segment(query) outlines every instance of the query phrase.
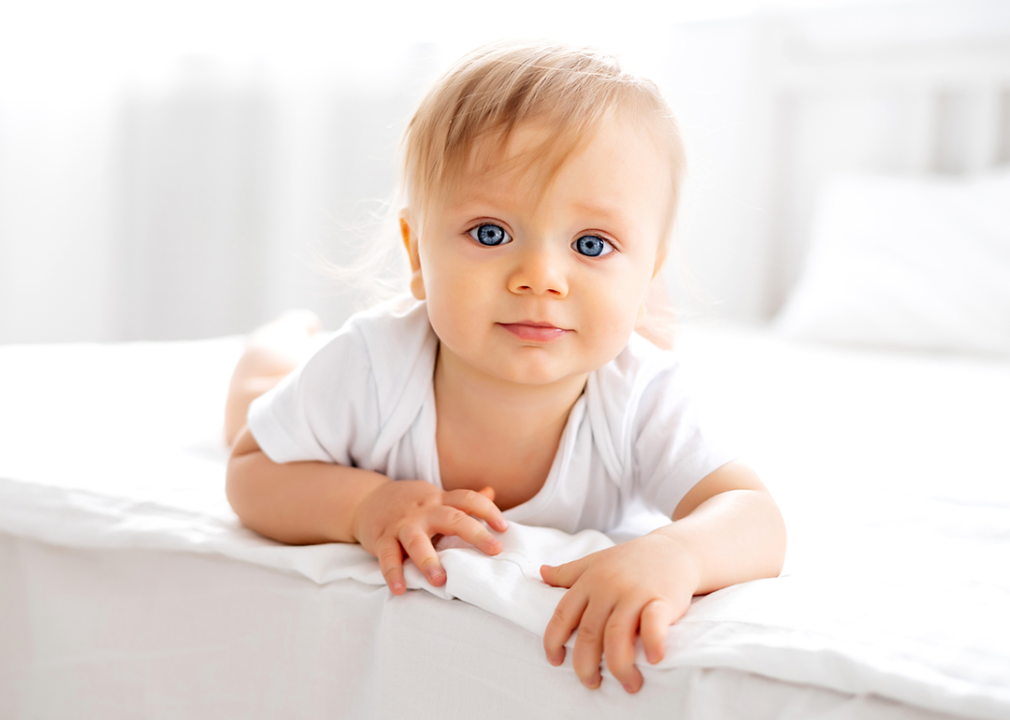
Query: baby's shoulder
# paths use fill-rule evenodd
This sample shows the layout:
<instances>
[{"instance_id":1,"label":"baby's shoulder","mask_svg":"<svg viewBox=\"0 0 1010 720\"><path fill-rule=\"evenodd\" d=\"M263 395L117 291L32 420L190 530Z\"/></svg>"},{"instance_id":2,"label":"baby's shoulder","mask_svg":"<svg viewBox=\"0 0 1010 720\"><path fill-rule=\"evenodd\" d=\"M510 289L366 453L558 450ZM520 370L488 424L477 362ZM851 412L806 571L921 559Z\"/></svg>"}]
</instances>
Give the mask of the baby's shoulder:
<instances>
[{"instance_id":1,"label":"baby's shoulder","mask_svg":"<svg viewBox=\"0 0 1010 720\"><path fill-rule=\"evenodd\" d=\"M628 344L617 357L590 374L585 391L587 416L592 428L594 443L610 476L616 478L624 477L633 466L633 446L654 405L663 402L668 393L667 387L677 368L677 360L672 352L661 350L637 334L633 334Z\"/></svg>"},{"instance_id":2,"label":"baby's shoulder","mask_svg":"<svg viewBox=\"0 0 1010 720\"><path fill-rule=\"evenodd\" d=\"M371 366L378 364L380 370L388 366L409 361L423 351L430 342L432 332L428 320L425 304L407 296L399 296L389 301L352 315L337 332L330 334L313 356L312 361L318 364L330 364L334 362L345 362L353 356L366 356Z\"/></svg>"},{"instance_id":3,"label":"baby's shoulder","mask_svg":"<svg viewBox=\"0 0 1010 720\"><path fill-rule=\"evenodd\" d=\"M398 296L355 314L348 319L341 331L353 329L361 333L368 339L380 339L395 342L409 341L410 338L426 335L430 330L425 302L417 300L409 295Z\"/></svg>"},{"instance_id":4,"label":"baby's shoulder","mask_svg":"<svg viewBox=\"0 0 1010 720\"><path fill-rule=\"evenodd\" d=\"M304 369L305 381L312 384L342 386L344 391L376 397L383 417L396 406L412 384L431 382L438 342L430 326L425 304L410 297L399 297L354 315L310 358Z\"/></svg>"}]
</instances>

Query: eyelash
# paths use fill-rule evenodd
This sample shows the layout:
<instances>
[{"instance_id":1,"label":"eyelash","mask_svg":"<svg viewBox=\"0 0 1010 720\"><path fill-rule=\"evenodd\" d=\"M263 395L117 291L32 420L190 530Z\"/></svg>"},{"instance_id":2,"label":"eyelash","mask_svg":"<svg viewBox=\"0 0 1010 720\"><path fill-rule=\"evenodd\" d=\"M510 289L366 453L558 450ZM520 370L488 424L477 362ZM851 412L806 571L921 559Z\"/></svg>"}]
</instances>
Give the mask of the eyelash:
<instances>
[{"instance_id":1,"label":"eyelash","mask_svg":"<svg viewBox=\"0 0 1010 720\"><path fill-rule=\"evenodd\" d=\"M476 242L485 247L497 247L512 242L513 238L504 228L495 223L480 223L466 232ZM616 250L612 242L598 235L586 234L578 237L571 246L577 253L586 257L602 257L611 253ZM587 239L598 241L603 244L603 250L595 255L580 251L578 248L580 241ZM482 228L493 228L501 232L501 242L489 243L483 242L480 237Z\"/></svg>"}]
</instances>

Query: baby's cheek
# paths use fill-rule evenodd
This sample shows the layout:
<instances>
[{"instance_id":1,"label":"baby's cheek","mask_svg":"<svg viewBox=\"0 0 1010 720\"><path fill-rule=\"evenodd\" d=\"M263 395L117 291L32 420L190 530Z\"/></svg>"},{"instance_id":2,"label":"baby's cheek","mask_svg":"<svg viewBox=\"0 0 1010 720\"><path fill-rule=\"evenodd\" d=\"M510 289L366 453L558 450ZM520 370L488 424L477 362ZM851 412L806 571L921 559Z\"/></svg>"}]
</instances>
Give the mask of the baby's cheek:
<instances>
[{"instance_id":1,"label":"baby's cheek","mask_svg":"<svg viewBox=\"0 0 1010 720\"><path fill-rule=\"evenodd\" d=\"M429 321L441 344L452 350L454 354L473 360L470 356L479 351L480 340L486 335L486 329L474 309L475 302L467 303L463 301L455 302L445 296L429 300L428 307Z\"/></svg>"},{"instance_id":2,"label":"baby's cheek","mask_svg":"<svg viewBox=\"0 0 1010 720\"><path fill-rule=\"evenodd\" d=\"M627 344L635 327L637 319L637 306L634 313L624 306L620 308L611 308L604 319L594 324L593 343L598 350L598 356L604 359L602 364L608 362L619 354Z\"/></svg>"}]
</instances>

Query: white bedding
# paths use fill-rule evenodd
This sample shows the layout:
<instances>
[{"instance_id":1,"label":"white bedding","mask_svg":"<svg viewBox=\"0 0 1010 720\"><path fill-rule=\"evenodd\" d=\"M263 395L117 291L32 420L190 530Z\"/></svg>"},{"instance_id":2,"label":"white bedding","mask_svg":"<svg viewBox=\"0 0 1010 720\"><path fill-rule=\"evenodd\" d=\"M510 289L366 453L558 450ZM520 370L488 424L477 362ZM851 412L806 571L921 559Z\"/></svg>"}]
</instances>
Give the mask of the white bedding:
<instances>
[{"instance_id":1,"label":"white bedding","mask_svg":"<svg viewBox=\"0 0 1010 720\"><path fill-rule=\"evenodd\" d=\"M487 717L608 717L621 710L642 717L933 717L938 712L976 718L1010 718L1010 471L1010 364L959 357L850 351L784 343L759 333L708 328L683 331L678 345L712 419L768 483L787 516L791 543L784 577L736 586L699 599L670 633L666 660L644 670L646 689L629 697L610 679L596 694L580 687L568 663L558 670L545 663L538 637L560 592L537 581L538 563L575 557L612 541L594 532L571 537L553 531L515 526L502 536L507 552L493 560L461 547L443 550L447 588L393 598L384 590L374 561L355 546L284 547L241 528L224 500L220 416L227 377L242 342L235 338L191 343L0 347L0 557L3 648L0 652L0 717L238 716L345 717L401 715L406 704L420 717L481 714Z\"/></svg>"}]
</instances>

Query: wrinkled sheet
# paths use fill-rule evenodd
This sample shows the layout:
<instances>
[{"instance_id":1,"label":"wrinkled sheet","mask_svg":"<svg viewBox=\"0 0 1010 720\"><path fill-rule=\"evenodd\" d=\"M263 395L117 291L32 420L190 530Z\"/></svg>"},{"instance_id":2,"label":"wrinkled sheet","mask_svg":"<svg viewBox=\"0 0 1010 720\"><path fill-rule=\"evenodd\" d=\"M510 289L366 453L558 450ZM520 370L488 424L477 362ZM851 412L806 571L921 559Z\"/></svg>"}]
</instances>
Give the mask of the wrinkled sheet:
<instances>
[{"instance_id":1,"label":"wrinkled sheet","mask_svg":"<svg viewBox=\"0 0 1010 720\"><path fill-rule=\"evenodd\" d=\"M640 663L647 684L660 687L684 668L723 669L860 696L874 695L922 709L980 718L1010 717L1010 625L1003 616L1010 605L1010 465L1005 450L1010 431L1010 365L962 357L900 355L787 344L757 333L709 328L682 332L678 345L712 421L767 482L785 512L791 538L784 577L735 586L696 600L687 616L671 629L665 660L656 667ZM321 586L345 582L382 586L376 562L355 546L286 547L266 540L241 527L223 499L223 469L227 453L220 438L220 415L228 373L242 345L236 338L200 342L0 348L0 533L69 548L142 549L223 557L304 577ZM539 635L562 592L539 582L538 565L569 560L612 544L611 538L591 532L574 535L515 525L501 535L506 551L493 559L461 546L441 550L449 581L444 588L431 588L412 570L409 584L442 598L457 598Z\"/></svg>"}]
</instances>

